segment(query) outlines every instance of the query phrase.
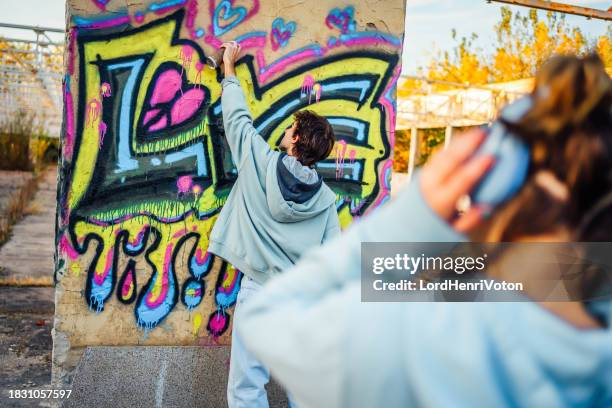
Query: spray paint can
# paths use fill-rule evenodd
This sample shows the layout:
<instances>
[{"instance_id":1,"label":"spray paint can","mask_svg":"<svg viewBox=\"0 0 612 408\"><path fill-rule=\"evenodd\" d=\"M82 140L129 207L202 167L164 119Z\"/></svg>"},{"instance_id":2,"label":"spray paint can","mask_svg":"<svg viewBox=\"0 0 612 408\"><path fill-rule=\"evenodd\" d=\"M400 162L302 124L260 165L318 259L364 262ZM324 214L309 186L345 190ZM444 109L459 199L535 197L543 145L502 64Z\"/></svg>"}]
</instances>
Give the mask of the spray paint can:
<instances>
[{"instance_id":1,"label":"spray paint can","mask_svg":"<svg viewBox=\"0 0 612 408\"><path fill-rule=\"evenodd\" d=\"M222 48L214 52L213 54L206 57L206 63L211 69L215 69L219 67L223 64L223 55L225 50Z\"/></svg>"}]
</instances>

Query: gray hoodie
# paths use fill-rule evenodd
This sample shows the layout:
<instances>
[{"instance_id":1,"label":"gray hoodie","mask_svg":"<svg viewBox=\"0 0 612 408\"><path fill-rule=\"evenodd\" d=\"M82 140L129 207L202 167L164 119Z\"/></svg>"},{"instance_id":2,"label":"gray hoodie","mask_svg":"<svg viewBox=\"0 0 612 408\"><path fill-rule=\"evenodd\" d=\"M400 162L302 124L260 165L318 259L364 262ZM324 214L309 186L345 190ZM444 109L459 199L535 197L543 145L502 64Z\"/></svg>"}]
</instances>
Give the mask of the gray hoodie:
<instances>
[{"instance_id":1,"label":"gray hoodie","mask_svg":"<svg viewBox=\"0 0 612 408\"><path fill-rule=\"evenodd\" d=\"M228 261L249 277L262 284L271 276L280 273L294 264L307 249L314 247L339 234L340 227L335 205L336 195L323 181L314 169L301 165L295 158L272 150L268 144L255 130L240 83L236 77L226 77L222 83L222 108L225 131L233 159L238 171L238 178L211 232L208 251Z\"/></svg>"}]
</instances>

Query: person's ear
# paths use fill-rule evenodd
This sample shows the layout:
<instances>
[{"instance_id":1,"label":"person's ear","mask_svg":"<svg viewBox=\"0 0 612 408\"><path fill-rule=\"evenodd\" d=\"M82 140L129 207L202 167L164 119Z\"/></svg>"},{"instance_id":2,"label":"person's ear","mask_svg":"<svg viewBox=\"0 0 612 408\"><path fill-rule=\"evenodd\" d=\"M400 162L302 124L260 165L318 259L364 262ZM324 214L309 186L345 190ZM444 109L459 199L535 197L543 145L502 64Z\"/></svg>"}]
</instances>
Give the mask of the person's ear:
<instances>
[{"instance_id":1,"label":"person's ear","mask_svg":"<svg viewBox=\"0 0 612 408\"><path fill-rule=\"evenodd\" d=\"M296 143L299 139L299 135L294 133L292 136L292 142Z\"/></svg>"}]
</instances>

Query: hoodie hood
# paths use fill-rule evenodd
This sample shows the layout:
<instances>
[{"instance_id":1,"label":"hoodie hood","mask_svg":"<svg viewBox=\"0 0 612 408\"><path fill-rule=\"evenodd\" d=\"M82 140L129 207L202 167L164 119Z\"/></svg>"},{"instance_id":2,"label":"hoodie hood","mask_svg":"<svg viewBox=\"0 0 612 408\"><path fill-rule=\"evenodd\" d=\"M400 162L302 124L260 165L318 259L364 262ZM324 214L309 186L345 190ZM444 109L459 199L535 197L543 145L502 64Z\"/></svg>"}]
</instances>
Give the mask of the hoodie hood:
<instances>
[{"instance_id":1,"label":"hoodie hood","mask_svg":"<svg viewBox=\"0 0 612 408\"><path fill-rule=\"evenodd\" d=\"M272 217L279 222L298 222L312 217L322 212L327 211L329 207L335 203L336 197L332 190L324 184L322 179L314 169L304 166L294 157L282 153L276 160L272 160L267 170L266 185L266 193L267 201Z\"/></svg>"}]
</instances>

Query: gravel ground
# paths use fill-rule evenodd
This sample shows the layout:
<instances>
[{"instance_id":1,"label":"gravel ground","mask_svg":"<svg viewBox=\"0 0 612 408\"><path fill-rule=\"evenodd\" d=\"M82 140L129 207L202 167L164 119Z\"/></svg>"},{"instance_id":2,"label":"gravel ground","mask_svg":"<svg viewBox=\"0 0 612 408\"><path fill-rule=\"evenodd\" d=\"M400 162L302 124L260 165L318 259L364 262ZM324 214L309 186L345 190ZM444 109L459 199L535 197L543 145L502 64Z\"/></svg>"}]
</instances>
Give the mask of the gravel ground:
<instances>
[{"instance_id":1,"label":"gravel ground","mask_svg":"<svg viewBox=\"0 0 612 408\"><path fill-rule=\"evenodd\" d=\"M9 390L50 389L51 371L51 360L52 340L51 333L54 312L53 299L54 288L4 287L0 287L0 407L50 407L49 401L40 399L9 399Z\"/></svg>"},{"instance_id":2,"label":"gravel ground","mask_svg":"<svg viewBox=\"0 0 612 408\"><path fill-rule=\"evenodd\" d=\"M51 406L50 400L36 399L10 399L10 390L50 390L52 342L51 333L54 315L54 287L4 286L0 285L0 407L46 407ZM55 172L52 168L46 172L43 182L43 188L38 192L40 213L44 210L50 214L38 228L43 233L34 234L26 229L25 233L18 228L27 221L23 219L14 226L14 233L9 241L0 248L0 277L25 278L42 275L52 278L52 260L53 240L39 242L29 246L21 244L15 235L35 236L44 235L53 236L53 222L48 220L53 218L55 203ZM33 178L30 172L0 171L0 219L6 213L10 200ZM38 213L28 214L27 219L37 219L43 216ZM27 260L31 258L40 259L40 264ZM11 251L11 245L19 248Z\"/></svg>"}]
</instances>

